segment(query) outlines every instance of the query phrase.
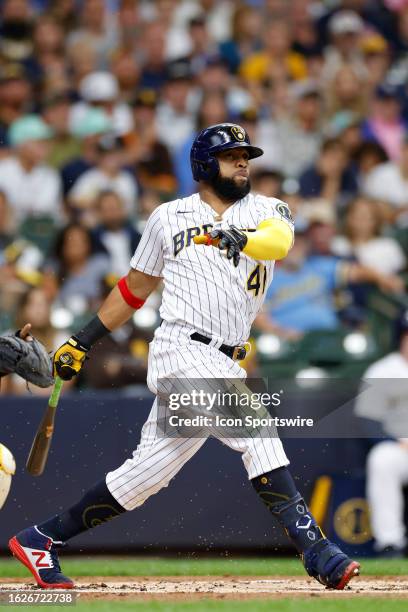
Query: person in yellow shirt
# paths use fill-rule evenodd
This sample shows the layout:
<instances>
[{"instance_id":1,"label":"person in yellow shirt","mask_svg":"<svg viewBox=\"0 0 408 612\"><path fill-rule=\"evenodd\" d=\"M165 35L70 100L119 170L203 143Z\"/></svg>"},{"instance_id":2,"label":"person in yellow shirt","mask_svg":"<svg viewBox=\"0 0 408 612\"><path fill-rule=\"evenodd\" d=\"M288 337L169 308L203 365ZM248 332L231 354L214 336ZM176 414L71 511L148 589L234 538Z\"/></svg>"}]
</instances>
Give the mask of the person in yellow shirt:
<instances>
[{"instance_id":1,"label":"person in yellow shirt","mask_svg":"<svg viewBox=\"0 0 408 612\"><path fill-rule=\"evenodd\" d=\"M301 80L307 78L307 68L305 60L302 55L291 50L291 34L289 24L284 20L272 20L266 25L263 36L264 46L263 50L252 54L244 60L239 69L239 73L245 80L259 82L269 79L288 77L293 80Z\"/></svg>"}]
</instances>

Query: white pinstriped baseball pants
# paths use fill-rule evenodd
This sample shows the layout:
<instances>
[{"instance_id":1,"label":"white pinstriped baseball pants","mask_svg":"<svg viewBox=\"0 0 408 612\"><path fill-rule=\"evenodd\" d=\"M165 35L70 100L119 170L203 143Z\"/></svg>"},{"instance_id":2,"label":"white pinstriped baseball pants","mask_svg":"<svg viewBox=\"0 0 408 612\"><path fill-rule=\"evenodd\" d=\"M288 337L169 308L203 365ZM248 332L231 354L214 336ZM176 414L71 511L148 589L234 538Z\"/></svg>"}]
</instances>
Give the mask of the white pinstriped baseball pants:
<instances>
[{"instance_id":1,"label":"white pinstriped baseball pants","mask_svg":"<svg viewBox=\"0 0 408 612\"><path fill-rule=\"evenodd\" d=\"M117 469L108 473L106 479L108 488L117 501L127 510L131 510L143 504L149 497L168 485L170 481L205 442L207 438L164 437L157 421L166 418L167 404L156 397L147 420L142 429L140 442L132 457L128 459ZM222 353L215 347L192 341L189 336L194 330L170 324L163 324L156 333L149 352L148 385L151 391L156 393L160 390L161 380L168 378L184 379L245 379L246 373L238 364ZM232 449L240 452L250 479L285 465L289 463L280 440L275 437L226 438L220 440Z\"/></svg>"}]
</instances>

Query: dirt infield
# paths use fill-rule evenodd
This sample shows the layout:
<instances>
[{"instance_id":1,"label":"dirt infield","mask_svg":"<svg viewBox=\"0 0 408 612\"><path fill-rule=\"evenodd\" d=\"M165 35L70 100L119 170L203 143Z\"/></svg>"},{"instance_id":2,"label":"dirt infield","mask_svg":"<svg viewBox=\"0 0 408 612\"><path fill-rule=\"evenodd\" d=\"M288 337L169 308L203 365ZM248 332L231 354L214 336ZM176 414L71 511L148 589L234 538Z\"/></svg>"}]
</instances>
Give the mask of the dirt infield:
<instances>
[{"instance_id":1,"label":"dirt infield","mask_svg":"<svg viewBox=\"0 0 408 612\"><path fill-rule=\"evenodd\" d=\"M273 599L301 597L337 598L362 597L386 597L391 595L395 598L408 599L408 577L360 577L353 580L350 587L343 591L328 590L313 580L301 577L236 577L224 576L208 578L210 577L138 577L134 579L117 577L113 578L103 577L82 577L77 579L75 592L80 600L111 600L130 601L135 600L190 601L204 598L223 599ZM2 578L0 582L0 594L5 591L13 590L26 593L39 590L28 580Z\"/></svg>"}]
</instances>

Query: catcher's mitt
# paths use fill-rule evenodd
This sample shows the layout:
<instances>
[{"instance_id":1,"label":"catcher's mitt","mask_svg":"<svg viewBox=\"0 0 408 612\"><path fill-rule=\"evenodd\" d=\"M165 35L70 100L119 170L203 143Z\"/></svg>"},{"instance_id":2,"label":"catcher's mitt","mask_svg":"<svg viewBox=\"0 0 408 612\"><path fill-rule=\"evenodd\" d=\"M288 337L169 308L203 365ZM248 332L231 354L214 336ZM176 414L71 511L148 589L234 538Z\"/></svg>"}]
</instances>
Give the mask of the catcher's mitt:
<instances>
[{"instance_id":1,"label":"catcher's mitt","mask_svg":"<svg viewBox=\"0 0 408 612\"><path fill-rule=\"evenodd\" d=\"M20 338L17 331L17 334L7 333L0 336L0 376L12 373L16 373L29 382L37 386L45 388L51 386L54 382L52 375L52 361L45 348L39 341L34 338L29 342Z\"/></svg>"}]
</instances>

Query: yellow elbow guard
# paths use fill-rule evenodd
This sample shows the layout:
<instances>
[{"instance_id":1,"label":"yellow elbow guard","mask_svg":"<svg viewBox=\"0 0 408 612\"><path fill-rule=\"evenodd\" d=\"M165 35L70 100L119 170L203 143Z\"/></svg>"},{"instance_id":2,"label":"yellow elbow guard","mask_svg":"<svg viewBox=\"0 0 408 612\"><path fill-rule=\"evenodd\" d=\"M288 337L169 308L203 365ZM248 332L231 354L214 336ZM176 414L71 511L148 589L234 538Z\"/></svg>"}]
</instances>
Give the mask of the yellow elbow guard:
<instances>
[{"instance_id":1,"label":"yellow elbow guard","mask_svg":"<svg viewBox=\"0 0 408 612\"><path fill-rule=\"evenodd\" d=\"M246 232L248 239L247 243L243 250L244 253L256 260L279 260L284 258L288 253L293 243L293 232L289 225L280 219L272 218L261 222L258 226L255 232Z\"/></svg>"}]
</instances>

